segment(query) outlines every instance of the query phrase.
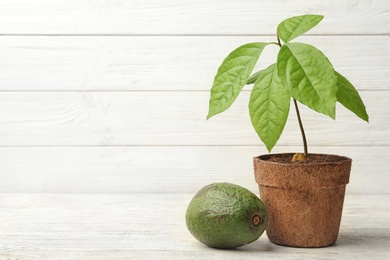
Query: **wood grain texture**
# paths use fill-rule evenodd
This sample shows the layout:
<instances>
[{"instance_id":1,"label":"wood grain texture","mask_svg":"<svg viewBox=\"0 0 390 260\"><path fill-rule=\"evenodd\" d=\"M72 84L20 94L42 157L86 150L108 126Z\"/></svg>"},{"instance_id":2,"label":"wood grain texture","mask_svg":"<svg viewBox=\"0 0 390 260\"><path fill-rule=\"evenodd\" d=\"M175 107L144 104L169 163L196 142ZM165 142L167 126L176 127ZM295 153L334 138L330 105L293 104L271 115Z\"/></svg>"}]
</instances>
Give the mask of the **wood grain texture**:
<instances>
[{"instance_id":1,"label":"wood grain texture","mask_svg":"<svg viewBox=\"0 0 390 260\"><path fill-rule=\"evenodd\" d=\"M251 126L247 110L250 87L245 90L230 110L206 122L209 92L216 70L225 56L236 47L251 41L275 41L275 27L284 18L305 13L317 13L326 15L320 25L300 40L318 46L330 59L337 70L348 78L361 92L370 116L370 124L364 123L340 106L336 122L301 107L302 114L311 151L326 152L350 155L356 162L349 189L353 193L365 193L388 192L386 185L389 179L387 162L390 144L389 126L390 70L389 14L390 2L385 0L312 1L305 3L280 0L183 1L179 0L156 1L94 0L77 1L35 0L2 0L0 7L0 192L71 192L90 193L179 192L194 191L198 186L215 181L231 181L256 189L252 176L251 157L266 152ZM284 132L274 151L300 151L301 140L293 110ZM274 61L278 47L269 46L262 56L257 70ZM31 252L35 251L34 246L27 247Z\"/></svg>"},{"instance_id":2,"label":"wood grain texture","mask_svg":"<svg viewBox=\"0 0 390 260\"><path fill-rule=\"evenodd\" d=\"M206 121L209 93L205 92L45 92L5 92L0 95L0 146L33 146L128 145L261 145L249 119L247 104L249 99L249 92L243 92L234 105L225 113ZM370 117L370 124L366 123L344 108L339 105L336 122L301 105L301 111L310 146L326 146L330 144L340 146L388 146L390 142L390 134L387 129L390 121L388 103L390 92L370 92L362 91L361 95L367 106ZM301 145L301 138L294 111L292 108L284 133L277 145Z\"/></svg>"},{"instance_id":3,"label":"wood grain texture","mask_svg":"<svg viewBox=\"0 0 390 260\"><path fill-rule=\"evenodd\" d=\"M312 250L277 246L270 243L265 235L253 243L234 250L218 250L207 247L195 240L186 229L184 218L186 208L193 194L146 194L117 195L95 194L84 195L70 194L0 194L0 258L7 259L201 259L252 259L260 257L266 259L386 259L390 257L389 195L346 195L344 211L338 242L334 246Z\"/></svg>"},{"instance_id":4,"label":"wood grain texture","mask_svg":"<svg viewBox=\"0 0 390 260\"><path fill-rule=\"evenodd\" d=\"M230 1L220 0L211 1L203 0L193 1L171 0L160 1L156 0L132 1L118 0L114 1L106 0L86 0L82 1L74 0L63 1L47 0L2 0L0 4L0 34L131 34L135 35L144 34L169 34L202 35L261 34L274 34L277 24L283 19L295 15L299 15L307 13L316 13L325 15L326 19L322 22L320 26L311 32L315 34L389 34L389 0L357 0L341 1L333 0L324 2L319 0L308 1L303 4L299 4L293 1L273 0L258 1L254 0L234 0Z\"/></svg>"},{"instance_id":5,"label":"wood grain texture","mask_svg":"<svg viewBox=\"0 0 390 260\"><path fill-rule=\"evenodd\" d=\"M237 47L245 43L255 41L275 41L275 36L226 36L222 37L204 36L140 36L136 37L90 36L69 37L41 36L3 36L0 42L0 91L33 91L37 90L58 91L81 90L85 91L94 90L114 91L119 90L151 90L155 91L166 90L210 90L217 69L227 54ZM389 61L390 45L390 38L386 36L366 36L304 36L297 40L316 46L327 55L337 71L344 75L360 90L390 90L390 65ZM278 47L271 45L265 49L260 58L257 69L267 67L276 61Z\"/></svg>"},{"instance_id":6,"label":"wood grain texture","mask_svg":"<svg viewBox=\"0 0 390 260\"><path fill-rule=\"evenodd\" d=\"M4 147L0 148L1 169L0 174L0 192L47 192L78 193L173 193L195 192L205 185L215 182L232 182L246 187L254 192L258 189L254 179L252 158L261 154L267 154L266 148L259 146L156 146L136 146L134 147ZM324 147L312 147L311 152L345 155L353 159L350 183L347 187L347 193L388 193L388 184L387 179L390 171L390 167L383 157L390 153L390 149L386 147L337 147L328 146ZM274 152L297 152L302 151L302 147L293 147L277 146Z\"/></svg>"}]
</instances>

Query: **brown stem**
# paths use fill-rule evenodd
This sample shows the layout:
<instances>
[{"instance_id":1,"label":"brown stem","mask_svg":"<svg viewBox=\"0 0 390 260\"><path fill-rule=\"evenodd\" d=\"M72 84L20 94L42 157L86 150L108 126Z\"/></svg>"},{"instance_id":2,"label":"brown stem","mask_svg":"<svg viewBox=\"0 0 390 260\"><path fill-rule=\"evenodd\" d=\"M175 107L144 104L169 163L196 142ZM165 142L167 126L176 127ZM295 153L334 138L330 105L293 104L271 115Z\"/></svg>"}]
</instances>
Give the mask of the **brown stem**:
<instances>
[{"instance_id":1,"label":"brown stem","mask_svg":"<svg viewBox=\"0 0 390 260\"><path fill-rule=\"evenodd\" d=\"M277 42L278 40L277 44L280 46L278 47L282 47L282 46L279 36L277 34Z\"/></svg>"},{"instance_id":2,"label":"brown stem","mask_svg":"<svg viewBox=\"0 0 390 260\"><path fill-rule=\"evenodd\" d=\"M294 99L293 99L296 112L298 120L301 133L303 141L304 151L304 156L306 157L308 153L307 141L306 138L303 126L301 119L300 114L297 103L298 102Z\"/></svg>"}]
</instances>

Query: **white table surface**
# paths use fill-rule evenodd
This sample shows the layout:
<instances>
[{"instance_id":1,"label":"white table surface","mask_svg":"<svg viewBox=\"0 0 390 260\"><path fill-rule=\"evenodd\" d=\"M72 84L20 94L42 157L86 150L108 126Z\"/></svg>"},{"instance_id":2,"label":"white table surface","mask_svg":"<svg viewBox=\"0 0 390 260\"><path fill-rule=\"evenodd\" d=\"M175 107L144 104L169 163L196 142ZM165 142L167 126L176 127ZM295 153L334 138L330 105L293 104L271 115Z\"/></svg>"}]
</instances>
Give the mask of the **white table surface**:
<instances>
[{"instance_id":1,"label":"white table surface","mask_svg":"<svg viewBox=\"0 0 390 260\"><path fill-rule=\"evenodd\" d=\"M359 195L347 194L339 238L336 244L330 247L318 249L303 249L277 246L269 242L265 234L260 239L253 243L234 250L220 250L210 248L196 241L186 229L184 217L187 205L194 194L27 194L2 193L0 197L0 259L147 259L390 259L390 195Z\"/></svg>"}]
</instances>

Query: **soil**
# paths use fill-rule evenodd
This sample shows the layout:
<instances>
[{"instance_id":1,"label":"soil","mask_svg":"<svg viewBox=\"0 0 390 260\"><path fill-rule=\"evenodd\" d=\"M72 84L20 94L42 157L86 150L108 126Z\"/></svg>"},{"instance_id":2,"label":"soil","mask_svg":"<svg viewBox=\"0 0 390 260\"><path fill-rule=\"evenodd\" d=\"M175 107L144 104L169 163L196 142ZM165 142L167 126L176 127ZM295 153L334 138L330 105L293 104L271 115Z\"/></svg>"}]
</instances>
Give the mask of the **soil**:
<instances>
[{"instance_id":1,"label":"soil","mask_svg":"<svg viewBox=\"0 0 390 260\"><path fill-rule=\"evenodd\" d=\"M285 153L281 154L272 154L262 157L265 160L281 163L295 164L306 163L319 163L336 162L341 161L345 158L340 156L327 154L308 154L305 161L298 161L292 162L292 159L294 154L292 153Z\"/></svg>"}]
</instances>

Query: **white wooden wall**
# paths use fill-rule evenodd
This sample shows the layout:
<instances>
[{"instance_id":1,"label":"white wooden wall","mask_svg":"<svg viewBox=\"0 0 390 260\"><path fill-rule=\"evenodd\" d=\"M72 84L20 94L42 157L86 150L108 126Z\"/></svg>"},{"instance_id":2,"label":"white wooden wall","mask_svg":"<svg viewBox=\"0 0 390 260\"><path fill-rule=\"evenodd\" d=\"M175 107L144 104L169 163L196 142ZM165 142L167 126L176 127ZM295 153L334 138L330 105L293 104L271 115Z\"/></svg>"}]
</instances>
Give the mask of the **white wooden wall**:
<instances>
[{"instance_id":1,"label":"white wooden wall","mask_svg":"<svg viewBox=\"0 0 390 260\"><path fill-rule=\"evenodd\" d=\"M334 153L351 157L354 161L348 193L387 193L390 180L390 100L390 37L390 0L302 1L266 0L200 0L194 1L172 0L62 0L0 0L0 192L134 193L139 192L194 192L204 185L216 181L230 181L256 191L252 168L252 157L267 152L250 125L247 109L250 88L246 89L229 111L206 122L209 94L214 75L223 58L236 47L250 41L273 41L277 24L287 17L309 13L323 14L326 18L306 36L298 40L316 45L329 57L336 69L346 76L359 90L370 114L370 124L365 123L339 105L336 121L301 107L311 152ZM274 152L301 152L301 139L295 116L292 109L285 131ZM277 48L270 46L263 54L258 68L275 60Z\"/></svg>"}]
</instances>

